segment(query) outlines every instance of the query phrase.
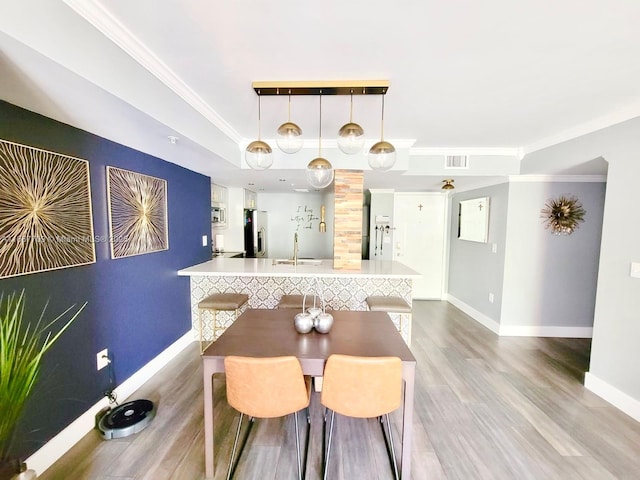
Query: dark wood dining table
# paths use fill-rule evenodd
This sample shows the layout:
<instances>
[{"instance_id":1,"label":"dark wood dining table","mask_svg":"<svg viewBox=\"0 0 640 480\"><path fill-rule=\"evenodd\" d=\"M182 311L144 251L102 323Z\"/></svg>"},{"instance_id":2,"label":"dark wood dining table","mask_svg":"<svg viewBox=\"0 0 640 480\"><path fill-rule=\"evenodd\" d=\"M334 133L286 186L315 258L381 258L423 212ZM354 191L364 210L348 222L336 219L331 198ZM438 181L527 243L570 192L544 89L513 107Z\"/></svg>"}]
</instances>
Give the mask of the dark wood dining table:
<instances>
[{"instance_id":1,"label":"dark wood dining table","mask_svg":"<svg viewBox=\"0 0 640 480\"><path fill-rule=\"evenodd\" d=\"M402 449L400 465L402 479L409 479L411 466L412 428L416 360L386 312L356 311L330 311L334 318L334 323L329 333L323 334L314 331L304 334L298 333L294 327L294 317L298 310L286 309L248 309L212 344L203 352L205 461L205 473L207 478L214 478L214 432L213 375L224 371L224 358L229 355L257 357L296 356L299 360L305 375L322 376L326 360L332 354L343 354L359 356L393 356L401 358L404 390L403 397Z\"/></svg>"}]
</instances>

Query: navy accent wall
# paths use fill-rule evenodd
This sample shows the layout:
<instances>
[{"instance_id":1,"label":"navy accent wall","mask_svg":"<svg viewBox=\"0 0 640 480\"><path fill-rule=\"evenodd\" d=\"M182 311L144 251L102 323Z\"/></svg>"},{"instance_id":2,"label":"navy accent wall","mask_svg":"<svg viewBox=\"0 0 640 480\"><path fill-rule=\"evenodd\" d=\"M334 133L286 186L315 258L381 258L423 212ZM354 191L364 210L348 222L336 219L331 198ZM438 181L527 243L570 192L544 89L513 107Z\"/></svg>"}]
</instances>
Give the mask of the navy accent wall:
<instances>
[{"instance_id":1,"label":"navy accent wall","mask_svg":"<svg viewBox=\"0 0 640 480\"><path fill-rule=\"evenodd\" d=\"M167 180L168 204L169 250L112 260L107 242L96 243L96 264L0 280L0 291L7 293L24 289L26 293L26 313L36 319L48 300L47 318L52 318L73 304L89 303L81 315L46 356L40 381L37 385L21 426L15 452L25 459L103 397L109 386L108 368L96 371L96 353L106 347L112 354L116 385L123 382L191 328L189 278L176 276L178 270L210 259L210 246L202 247L202 235L210 236L210 178L194 172L1 101L0 102L0 138L6 140L89 160L94 229L95 236L109 238L106 187L106 166L114 166Z\"/></svg>"}]
</instances>

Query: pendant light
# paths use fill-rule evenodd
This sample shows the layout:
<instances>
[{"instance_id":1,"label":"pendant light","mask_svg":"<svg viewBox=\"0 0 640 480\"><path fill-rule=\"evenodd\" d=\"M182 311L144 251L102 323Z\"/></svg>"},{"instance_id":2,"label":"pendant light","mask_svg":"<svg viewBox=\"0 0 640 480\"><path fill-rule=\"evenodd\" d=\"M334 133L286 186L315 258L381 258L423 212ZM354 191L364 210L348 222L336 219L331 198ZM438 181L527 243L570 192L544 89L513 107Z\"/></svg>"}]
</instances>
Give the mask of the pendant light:
<instances>
[{"instance_id":1,"label":"pendant light","mask_svg":"<svg viewBox=\"0 0 640 480\"><path fill-rule=\"evenodd\" d=\"M396 158L396 152L395 148L391 143L384 141L383 129L384 127L384 93L382 99L381 133L381 140L373 145L369 151L368 158L368 162L371 168L375 170L385 171L390 169L395 164Z\"/></svg>"},{"instance_id":2,"label":"pendant light","mask_svg":"<svg viewBox=\"0 0 640 480\"><path fill-rule=\"evenodd\" d=\"M364 132L361 126L353 122L352 116L353 110L353 90L351 90L350 113L349 123L342 126L339 131L337 142L338 146L343 153L351 155L358 153L362 150L365 141Z\"/></svg>"},{"instance_id":3,"label":"pendant light","mask_svg":"<svg viewBox=\"0 0 640 480\"><path fill-rule=\"evenodd\" d=\"M267 143L261 140L260 130L261 118L261 102L260 91L257 92L259 101L258 110L258 139L250 143L247 147L245 153L245 159L250 168L258 170L268 169L273 163L272 149Z\"/></svg>"},{"instance_id":4,"label":"pendant light","mask_svg":"<svg viewBox=\"0 0 640 480\"><path fill-rule=\"evenodd\" d=\"M291 121L291 92L289 89L288 110L288 121L282 124L277 131L278 136L277 140L277 144L281 151L288 154L292 154L300 151L303 145L302 130L299 126Z\"/></svg>"},{"instance_id":5,"label":"pendant light","mask_svg":"<svg viewBox=\"0 0 640 480\"><path fill-rule=\"evenodd\" d=\"M319 189L325 188L332 183L334 176L333 168L330 162L324 158L322 158L322 151L321 147L322 135L322 91L320 91L319 99L320 99L319 117L320 121L319 126L319 156L311 161L308 165L306 172L307 180L312 187Z\"/></svg>"}]
</instances>

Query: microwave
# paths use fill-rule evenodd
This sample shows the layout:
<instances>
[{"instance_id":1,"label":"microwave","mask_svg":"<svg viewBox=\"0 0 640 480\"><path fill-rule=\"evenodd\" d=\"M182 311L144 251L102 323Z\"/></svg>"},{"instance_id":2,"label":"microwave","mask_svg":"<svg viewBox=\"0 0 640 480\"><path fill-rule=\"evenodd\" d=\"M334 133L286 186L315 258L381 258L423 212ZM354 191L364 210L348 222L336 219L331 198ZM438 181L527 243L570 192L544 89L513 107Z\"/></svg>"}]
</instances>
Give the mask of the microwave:
<instances>
[{"instance_id":1,"label":"microwave","mask_svg":"<svg viewBox=\"0 0 640 480\"><path fill-rule=\"evenodd\" d=\"M221 203L213 203L211 210L211 220L212 226L217 227L222 227L226 226L227 222L227 210L225 205Z\"/></svg>"}]
</instances>

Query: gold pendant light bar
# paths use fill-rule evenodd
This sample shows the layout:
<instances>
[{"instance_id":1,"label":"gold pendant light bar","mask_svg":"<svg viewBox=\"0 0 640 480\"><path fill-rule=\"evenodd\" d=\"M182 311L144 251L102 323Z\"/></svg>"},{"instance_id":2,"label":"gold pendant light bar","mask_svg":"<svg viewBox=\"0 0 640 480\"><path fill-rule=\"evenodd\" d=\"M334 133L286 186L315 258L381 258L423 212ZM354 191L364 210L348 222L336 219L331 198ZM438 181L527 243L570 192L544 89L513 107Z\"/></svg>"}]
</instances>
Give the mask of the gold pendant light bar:
<instances>
[{"instance_id":1,"label":"gold pendant light bar","mask_svg":"<svg viewBox=\"0 0 640 480\"><path fill-rule=\"evenodd\" d=\"M382 95L386 94L389 87L389 80L343 80L341 81L291 81L287 82L273 81L257 81L252 83L252 87L259 96L264 95L349 95Z\"/></svg>"}]
</instances>

